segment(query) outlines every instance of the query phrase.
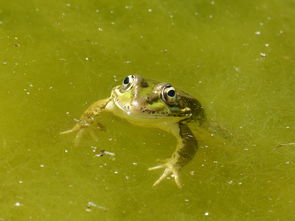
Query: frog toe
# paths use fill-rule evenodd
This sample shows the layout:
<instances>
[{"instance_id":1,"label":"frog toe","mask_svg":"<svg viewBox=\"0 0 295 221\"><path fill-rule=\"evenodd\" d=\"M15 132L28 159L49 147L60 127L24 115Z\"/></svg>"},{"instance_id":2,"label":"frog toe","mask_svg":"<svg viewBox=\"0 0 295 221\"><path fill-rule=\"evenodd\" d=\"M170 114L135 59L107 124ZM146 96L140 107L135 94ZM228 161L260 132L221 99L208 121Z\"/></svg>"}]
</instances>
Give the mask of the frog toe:
<instances>
[{"instance_id":1,"label":"frog toe","mask_svg":"<svg viewBox=\"0 0 295 221\"><path fill-rule=\"evenodd\" d=\"M71 129L64 131L60 132L59 134L61 135L73 133L79 130L81 128L79 128L76 126Z\"/></svg>"},{"instance_id":2,"label":"frog toe","mask_svg":"<svg viewBox=\"0 0 295 221\"><path fill-rule=\"evenodd\" d=\"M79 144L81 139L85 132L85 128L81 128L77 133L74 139L74 145L76 148Z\"/></svg>"},{"instance_id":3,"label":"frog toe","mask_svg":"<svg viewBox=\"0 0 295 221\"><path fill-rule=\"evenodd\" d=\"M154 170L158 169L165 168L164 172L163 173L160 177L153 185L154 186L158 185L161 182L166 178L171 175L174 179L177 186L180 188L182 187L179 176L179 171L173 164L167 163L166 164L162 164L154 167L149 168L148 170Z\"/></svg>"}]
</instances>

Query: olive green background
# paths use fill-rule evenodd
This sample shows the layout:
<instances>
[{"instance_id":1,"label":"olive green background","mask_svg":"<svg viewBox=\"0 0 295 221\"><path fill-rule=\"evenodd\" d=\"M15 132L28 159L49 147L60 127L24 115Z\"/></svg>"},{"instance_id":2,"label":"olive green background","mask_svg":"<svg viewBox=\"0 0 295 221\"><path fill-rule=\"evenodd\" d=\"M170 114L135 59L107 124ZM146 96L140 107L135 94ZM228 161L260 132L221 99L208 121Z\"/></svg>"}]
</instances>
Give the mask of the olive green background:
<instances>
[{"instance_id":1,"label":"olive green background","mask_svg":"<svg viewBox=\"0 0 295 221\"><path fill-rule=\"evenodd\" d=\"M59 0L15 0L7 1L1 0L0 5L0 221L43 220L171 220L175 221L208 220L220 221L243 220L295 220L295 146L275 147L282 143L295 142L295 66L294 62L295 48L295 2L291 0L184 0L180 1L132 0L121 1L115 0ZM109 96L112 87L121 83L125 76L134 73L156 80L168 82L188 92L201 101L209 118L233 134L225 146L215 141L204 142L193 161L182 170L181 177L185 187L180 191L172 180L166 180L153 189L152 184L160 175L162 171L147 171L148 167L156 165L156 160L169 157L176 144L172 136L162 131L134 126L109 114L103 116L103 121L107 130L98 134L98 143L86 135L79 147L73 147L73 135L59 136L59 132L72 127L75 119L93 102ZM101 148L116 153L116 157L94 157Z\"/></svg>"}]
</instances>

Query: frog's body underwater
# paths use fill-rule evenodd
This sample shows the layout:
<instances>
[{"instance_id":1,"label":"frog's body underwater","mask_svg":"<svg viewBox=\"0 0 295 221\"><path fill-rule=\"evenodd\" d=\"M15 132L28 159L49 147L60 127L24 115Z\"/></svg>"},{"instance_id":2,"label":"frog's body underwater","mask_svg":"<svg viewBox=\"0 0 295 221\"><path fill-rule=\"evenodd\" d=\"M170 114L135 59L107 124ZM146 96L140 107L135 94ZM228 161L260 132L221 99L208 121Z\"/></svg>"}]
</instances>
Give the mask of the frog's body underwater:
<instances>
[{"instance_id":1,"label":"frog's body underwater","mask_svg":"<svg viewBox=\"0 0 295 221\"><path fill-rule=\"evenodd\" d=\"M79 122L71 129L60 133L63 134L77 132L75 140L76 145L78 143L83 133L87 130L93 134L93 127L103 128L97 121L99 115L103 112L111 112L117 116L125 119L132 123L140 126L158 128L174 135L177 140L177 146L175 151L170 158L162 164L148 169L153 170L163 168L164 171L161 177L153 184L154 186L158 184L167 177L171 175L173 176L178 187L181 187L179 176L180 169L188 163L194 156L198 146L197 140L188 125L189 121L193 121L200 125L205 121L205 116L203 108L199 102L188 94L176 89L169 83L160 83L152 80L148 80L136 75L130 75L124 79L122 84L113 88L110 97L96 102L89 107L82 115Z\"/></svg>"}]
</instances>

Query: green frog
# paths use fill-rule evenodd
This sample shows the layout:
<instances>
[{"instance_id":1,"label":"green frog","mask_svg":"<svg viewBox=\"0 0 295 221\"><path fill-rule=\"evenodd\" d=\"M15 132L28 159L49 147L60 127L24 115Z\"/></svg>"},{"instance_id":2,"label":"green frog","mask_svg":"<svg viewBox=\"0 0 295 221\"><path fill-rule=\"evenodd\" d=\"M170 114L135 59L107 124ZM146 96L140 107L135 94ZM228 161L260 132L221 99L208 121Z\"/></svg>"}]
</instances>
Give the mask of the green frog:
<instances>
[{"instance_id":1,"label":"green frog","mask_svg":"<svg viewBox=\"0 0 295 221\"><path fill-rule=\"evenodd\" d=\"M194 156L198 146L197 140L189 127L189 122L196 122L200 127L206 120L204 110L199 101L186 93L173 87L170 83L164 83L146 79L138 75L129 75L123 80L122 84L117 86L112 89L110 98L100 100L91 105L82 115L80 119L72 129L60 133L63 134L76 133L75 144L77 145L83 134L87 131L95 137L94 128L103 129L103 125L98 122L98 116L105 112L111 112L118 117L123 118L132 123L143 127L158 128L174 135L177 142L176 149L170 158L166 159L162 164L149 168L149 170L163 169L164 171L160 178L152 185L155 186L169 176L173 177L177 186L182 187L179 176L179 172L187 163L191 161Z\"/></svg>"}]
</instances>

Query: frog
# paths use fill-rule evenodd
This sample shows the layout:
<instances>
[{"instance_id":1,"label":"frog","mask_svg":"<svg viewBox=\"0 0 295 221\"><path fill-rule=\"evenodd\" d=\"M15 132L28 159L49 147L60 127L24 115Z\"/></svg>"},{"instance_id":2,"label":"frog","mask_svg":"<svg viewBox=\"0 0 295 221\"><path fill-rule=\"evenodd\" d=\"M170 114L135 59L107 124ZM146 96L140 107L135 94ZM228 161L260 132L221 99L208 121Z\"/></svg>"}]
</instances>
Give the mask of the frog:
<instances>
[{"instance_id":1,"label":"frog","mask_svg":"<svg viewBox=\"0 0 295 221\"><path fill-rule=\"evenodd\" d=\"M183 186L180 180L180 170L193 159L198 147L198 141L190 126L191 122L200 127L206 122L206 117L204 109L200 102L192 96L185 92L176 88L171 83L159 82L154 80L146 79L139 75L131 74L124 78L121 84L114 87L111 91L110 97L103 99L97 101L88 107L74 126L73 128L62 132L60 134L76 133L74 141L75 145L79 144L81 137L88 131L96 140L95 130L103 130L104 126L99 121L99 116L105 112L110 112L117 117L122 118L133 124L141 127L156 128L171 134L176 138L176 149L168 159L164 160L161 164L148 168L150 171L159 169L163 169L163 173L153 184L154 187L170 176L174 178L176 185L180 188Z\"/></svg>"}]
</instances>

